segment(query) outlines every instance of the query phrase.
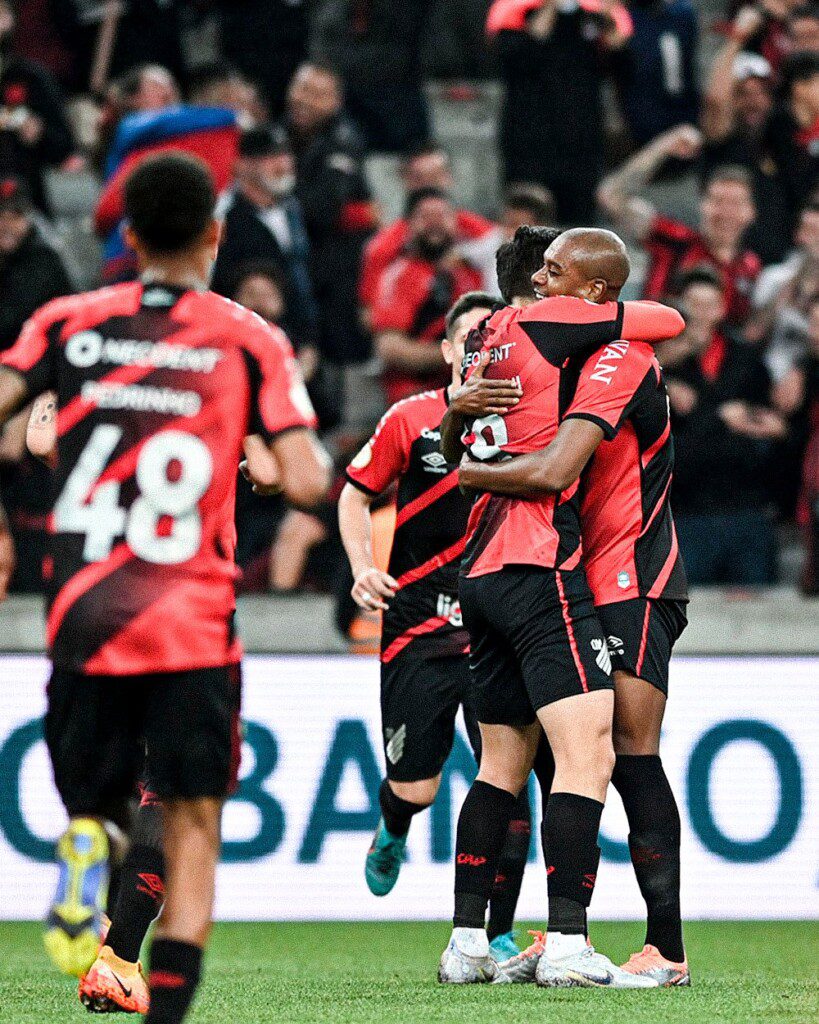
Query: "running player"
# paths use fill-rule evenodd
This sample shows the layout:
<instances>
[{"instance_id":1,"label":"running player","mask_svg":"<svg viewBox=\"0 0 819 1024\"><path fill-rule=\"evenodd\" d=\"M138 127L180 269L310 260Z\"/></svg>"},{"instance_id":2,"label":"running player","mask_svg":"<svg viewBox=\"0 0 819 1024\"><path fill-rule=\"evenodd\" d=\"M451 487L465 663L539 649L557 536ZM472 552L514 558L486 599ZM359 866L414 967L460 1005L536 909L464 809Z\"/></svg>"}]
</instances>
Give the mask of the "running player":
<instances>
[{"instance_id":1,"label":"running player","mask_svg":"<svg viewBox=\"0 0 819 1024\"><path fill-rule=\"evenodd\" d=\"M151 956L149 1022L176 1023L184 1018L200 977L202 952L210 927L222 805L238 766L238 686L230 669L240 652L232 629L235 472L245 434L259 434L271 445L286 497L308 506L322 499L329 485L328 461L312 433L314 418L288 342L259 318L205 289L219 240L212 180L200 161L170 153L142 162L125 187L129 243L139 255L141 281L52 302L32 317L15 346L3 354L0 375L0 421L31 398L51 389L57 393L58 452L53 519L53 564L47 630L53 671L48 690L46 737L58 789L71 821L57 848L64 867L50 921L49 948L64 968L81 970L96 954L97 920L104 896L108 841L103 822L122 819L148 744L150 778L162 805L167 888Z\"/></svg>"},{"instance_id":2,"label":"running player","mask_svg":"<svg viewBox=\"0 0 819 1024\"><path fill-rule=\"evenodd\" d=\"M592 896L599 857L597 844L600 816L614 760L611 736L613 698L608 651L580 562L577 479L567 479L559 494L529 500L480 495L473 508L460 585L461 603L471 642L470 658L478 694L483 750L480 773L463 806L458 826L454 932L441 960L440 979L447 982L491 981L498 973L487 954L487 941L482 925L488 884L511 806L530 769L542 725L556 758L555 778L542 828L548 875L550 928L545 953L538 962L538 982L546 986L601 985L612 987L655 987L656 980L622 971L587 944L586 909ZM670 337L682 330L682 317L666 307L642 303L596 303L625 282L630 268L623 243L609 232L593 232L584 249L585 299L549 298L526 309L504 309L484 327L485 350L472 358L489 377L519 380L524 398L503 417L496 414L476 420L464 439L471 457L484 461L539 449L554 438L575 384L569 358L623 338ZM453 458L451 437L460 435L459 411L451 409L442 428L445 456Z\"/></svg>"},{"instance_id":3,"label":"running player","mask_svg":"<svg viewBox=\"0 0 819 1024\"><path fill-rule=\"evenodd\" d=\"M687 586L669 502L674 453L667 398L659 365L648 345L621 343L585 363L575 395L554 442L543 451L524 455L502 465L465 464L461 473L462 482L483 491L512 496L549 493L556 482L564 483L563 470L570 452L572 469L587 456L591 458L583 477L581 511L583 562L614 667L615 697L613 738L616 757L612 780L623 801L630 827L629 844L632 862L649 913L645 946L624 965L624 970L654 978L663 986L689 986L690 975L684 950L680 906L680 821L677 806L658 751L668 689L668 670L672 649L686 625ZM530 296L576 294L583 288L582 265L578 266L578 235L570 232L547 249L543 266L533 276ZM523 975L531 975L532 957L528 957ZM523 963L518 960L507 968L513 975Z\"/></svg>"},{"instance_id":4,"label":"running player","mask_svg":"<svg viewBox=\"0 0 819 1024\"><path fill-rule=\"evenodd\" d=\"M384 415L374 435L350 464L338 507L341 532L355 581L351 594L362 609L382 609L381 686L382 725L387 771L379 796L382 815L366 860L365 876L370 890L379 897L389 893L397 881L412 818L433 803L440 783L442 769L452 747L456 714L463 707L467 732L479 760L480 740L474 713L467 655L468 638L462 623L457 593L459 561L464 547L469 505L458 489L456 468L447 465L439 451L439 427L451 388L426 392L398 402ZM530 810L525 790L514 808L493 884L488 929L492 955L501 960L519 952L510 933L530 843ZM453 388L459 385L464 340L469 331L497 307L490 295L472 292L458 300L447 315L447 333L442 345L444 358L453 368ZM373 500L397 482L397 523L387 574L372 565L370 509ZM503 411L518 398L516 387L496 390L496 407Z\"/></svg>"}]
</instances>

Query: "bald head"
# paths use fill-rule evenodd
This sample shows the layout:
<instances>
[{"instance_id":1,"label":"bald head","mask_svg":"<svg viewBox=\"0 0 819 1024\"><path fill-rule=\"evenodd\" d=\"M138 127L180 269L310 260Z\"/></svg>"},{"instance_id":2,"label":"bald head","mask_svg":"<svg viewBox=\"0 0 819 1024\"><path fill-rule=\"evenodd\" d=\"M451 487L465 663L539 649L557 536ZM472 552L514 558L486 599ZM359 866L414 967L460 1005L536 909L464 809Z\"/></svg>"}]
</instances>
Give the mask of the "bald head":
<instances>
[{"instance_id":1,"label":"bald head","mask_svg":"<svg viewBox=\"0 0 819 1024\"><path fill-rule=\"evenodd\" d=\"M599 302L617 298L630 273L630 263L625 245L618 235L605 229L587 228L575 228L563 232L546 251L544 266L533 277L533 283L539 295L572 295Z\"/></svg>"}]
</instances>

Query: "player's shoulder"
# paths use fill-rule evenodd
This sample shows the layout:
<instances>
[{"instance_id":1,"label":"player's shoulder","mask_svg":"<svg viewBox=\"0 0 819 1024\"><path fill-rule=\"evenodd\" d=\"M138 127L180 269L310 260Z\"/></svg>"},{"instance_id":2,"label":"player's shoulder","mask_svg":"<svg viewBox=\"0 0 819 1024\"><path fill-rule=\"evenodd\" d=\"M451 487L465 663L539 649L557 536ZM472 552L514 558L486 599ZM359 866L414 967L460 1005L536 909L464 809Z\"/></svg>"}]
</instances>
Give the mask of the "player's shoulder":
<instances>
[{"instance_id":1,"label":"player's shoulder","mask_svg":"<svg viewBox=\"0 0 819 1024\"><path fill-rule=\"evenodd\" d=\"M430 418L439 423L446 409L445 389L437 389L410 396L395 403L383 414L374 434L376 437L386 428L406 431L411 434L429 425Z\"/></svg>"},{"instance_id":2,"label":"player's shoulder","mask_svg":"<svg viewBox=\"0 0 819 1024\"><path fill-rule=\"evenodd\" d=\"M58 297L45 304L32 315L29 322L44 331L60 323L80 321L89 326L99 323L112 316L133 313L138 305L141 287L138 283L131 282L104 287L91 291Z\"/></svg>"},{"instance_id":3,"label":"player's shoulder","mask_svg":"<svg viewBox=\"0 0 819 1024\"><path fill-rule=\"evenodd\" d=\"M618 314L621 304L613 301L601 303L594 303L586 299L570 296L551 296L537 301L524 308L519 319L521 323L539 321L572 324L598 323L613 320Z\"/></svg>"},{"instance_id":4,"label":"player's shoulder","mask_svg":"<svg viewBox=\"0 0 819 1024\"><path fill-rule=\"evenodd\" d=\"M225 331L241 347L257 350L261 347L267 349L272 345L286 353L291 351L291 346L286 334L277 326L268 322L256 313L234 301L211 291L195 294L193 300L197 315L207 314L215 329Z\"/></svg>"}]
</instances>

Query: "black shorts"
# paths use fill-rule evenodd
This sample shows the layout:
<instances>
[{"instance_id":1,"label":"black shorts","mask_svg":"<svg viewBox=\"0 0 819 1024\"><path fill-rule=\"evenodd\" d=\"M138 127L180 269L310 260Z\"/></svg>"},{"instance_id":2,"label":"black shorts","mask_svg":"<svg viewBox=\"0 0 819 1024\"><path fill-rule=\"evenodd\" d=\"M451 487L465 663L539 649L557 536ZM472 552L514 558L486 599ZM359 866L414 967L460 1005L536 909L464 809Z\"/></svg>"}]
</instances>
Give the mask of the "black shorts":
<instances>
[{"instance_id":1,"label":"black shorts","mask_svg":"<svg viewBox=\"0 0 819 1024\"><path fill-rule=\"evenodd\" d=\"M469 632L471 644L470 661L480 723L526 725L534 721L538 709L567 697L613 687L607 648L583 569L560 571L528 566L507 566L501 571L474 578L461 578L459 588L463 621Z\"/></svg>"},{"instance_id":2,"label":"black shorts","mask_svg":"<svg viewBox=\"0 0 819 1024\"><path fill-rule=\"evenodd\" d=\"M451 751L458 708L463 706L467 731L474 751L479 761L479 733L474 707L474 697L467 655L426 658L412 652L411 647L381 667L381 704L383 739L388 779L397 782L415 782L435 777L442 769Z\"/></svg>"},{"instance_id":3,"label":"black shorts","mask_svg":"<svg viewBox=\"0 0 819 1024\"><path fill-rule=\"evenodd\" d=\"M607 638L613 670L625 671L652 684L664 694L668 694L669 663L674 645L687 626L686 605L684 601L643 598L629 600L598 606L597 611Z\"/></svg>"},{"instance_id":4,"label":"black shorts","mask_svg":"<svg viewBox=\"0 0 819 1024\"><path fill-rule=\"evenodd\" d=\"M241 679L240 666L232 666L136 676L91 676L55 668L48 685L45 733L57 789L70 816L97 815L116 817L118 806L132 797L138 780L144 775L147 789L161 800L227 796L235 784L239 767Z\"/></svg>"}]
</instances>

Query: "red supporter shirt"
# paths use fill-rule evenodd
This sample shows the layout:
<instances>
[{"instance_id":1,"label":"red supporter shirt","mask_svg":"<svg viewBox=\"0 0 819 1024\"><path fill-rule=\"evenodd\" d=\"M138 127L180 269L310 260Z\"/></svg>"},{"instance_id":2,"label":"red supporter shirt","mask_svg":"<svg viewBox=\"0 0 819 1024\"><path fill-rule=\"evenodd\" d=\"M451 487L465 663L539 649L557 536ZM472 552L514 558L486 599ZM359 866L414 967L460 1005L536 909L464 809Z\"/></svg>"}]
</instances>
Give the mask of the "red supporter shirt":
<instances>
[{"instance_id":1,"label":"red supporter shirt","mask_svg":"<svg viewBox=\"0 0 819 1024\"><path fill-rule=\"evenodd\" d=\"M33 314L15 346L1 355L2 363L23 375L31 397L51 388L58 394L58 457L54 483L56 499L50 523L54 573L50 585L47 633L52 659L58 667L88 674L130 675L222 666L234 662L241 652L233 634L236 471L246 433L259 433L268 440L288 429L314 426L315 420L290 344L281 331L221 296L136 282L56 300Z\"/></svg>"},{"instance_id":2,"label":"red supporter shirt","mask_svg":"<svg viewBox=\"0 0 819 1024\"><path fill-rule=\"evenodd\" d=\"M359 297L362 305L369 308L376 302L381 276L391 263L400 257L409 240L409 227L406 218L401 218L378 232L368 243L365 249L359 283ZM482 238L496 230L494 223L479 215L467 210L458 210L456 216L458 241L472 241Z\"/></svg>"},{"instance_id":3,"label":"red supporter shirt","mask_svg":"<svg viewBox=\"0 0 819 1024\"><path fill-rule=\"evenodd\" d=\"M617 342L613 347L621 358L610 358L607 350L592 356L583 366L575 395L565 418L588 419L602 427L605 437L582 478L581 518L583 561L596 606L643 597L687 600L687 584L670 506L674 453L667 396L659 364L650 345L638 342Z\"/></svg>"},{"instance_id":4,"label":"red supporter shirt","mask_svg":"<svg viewBox=\"0 0 819 1024\"><path fill-rule=\"evenodd\" d=\"M383 617L381 661L387 664L401 653L425 657L461 654L468 648L468 636L463 626L458 598L458 577L470 505L459 490L457 470L446 463L440 452L440 423L447 408L443 389L414 396L395 404L382 418L373 436L347 469L347 480L367 494L377 496L398 480L396 526L388 571L400 584Z\"/></svg>"},{"instance_id":5,"label":"red supporter shirt","mask_svg":"<svg viewBox=\"0 0 819 1024\"><path fill-rule=\"evenodd\" d=\"M654 220L644 245L650 255L650 263L643 289L646 298L660 301L673 294L677 276L695 266L708 265L718 272L722 281L728 307L727 320L733 323L741 323L750 315L753 286L761 270L761 261L756 254L748 250L742 251L728 264L720 262L712 253L699 232L678 221L658 215Z\"/></svg>"},{"instance_id":6,"label":"red supporter shirt","mask_svg":"<svg viewBox=\"0 0 819 1024\"><path fill-rule=\"evenodd\" d=\"M481 347L489 350L492 360L486 371L487 378L517 378L524 393L519 403L506 416L490 415L473 422L463 438L472 458L492 461L509 454L543 450L553 439L573 397L579 374L576 357L586 357L602 345L608 346L601 355L614 365L629 347L618 339L655 340L677 335L685 324L675 310L652 303L608 303L596 305L577 298L557 297L543 300L522 309L506 308L495 314L467 340L466 370L478 360ZM526 499L484 494L475 501L470 518L462 572L472 577L498 571L506 565L528 564L569 570L579 564L581 554L578 483L562 494Z\"/></svg>"},{"instance_id":7,"label":"red supporter shirt","mask_svg":"<svg viewBox=\"0 0 819 1024\"><path fill-rule=\"evenodd\" d=\"M482 279L479 272L463 263L457 263L453 269L442 270L419 258L406 256L394 262L382 277L379 285L377 300L372 312L372 328L374 332L396 331L408 335L415 340L437 345L444 336L446 312L461 294L482 288ZM393 404L410 395L444 386L450 374L441 361L441 371L424 374L416 374L390 369L384 371L383 380L388 404Z\"/></svg>"}]
</instances>

